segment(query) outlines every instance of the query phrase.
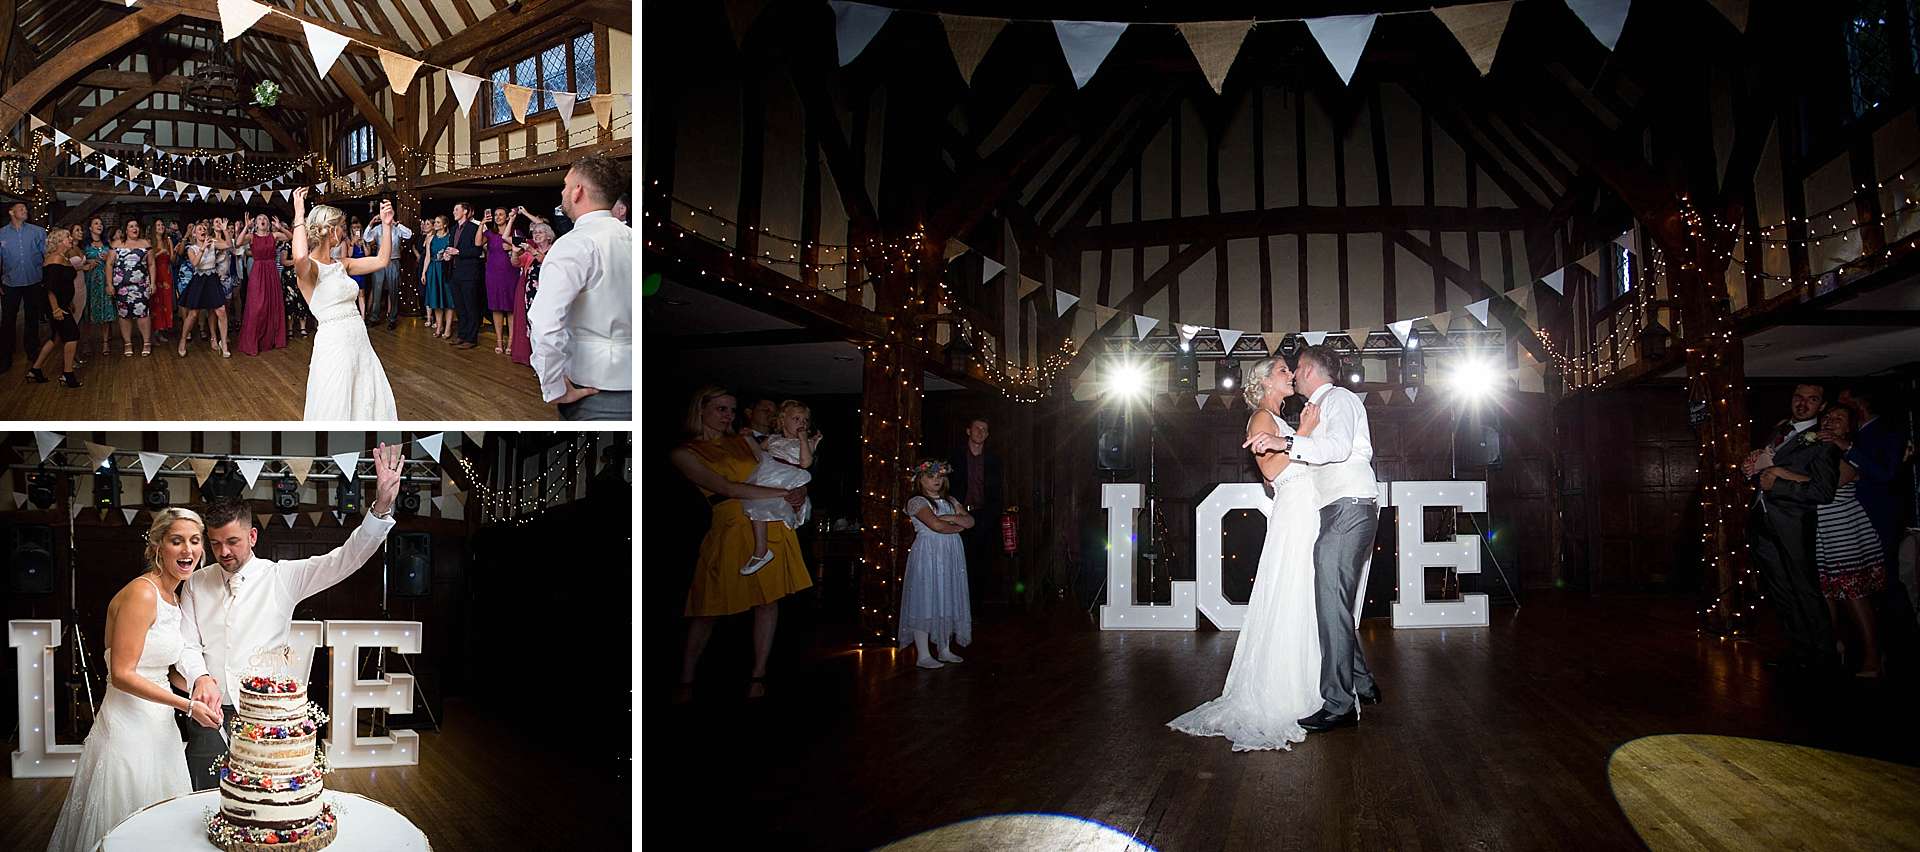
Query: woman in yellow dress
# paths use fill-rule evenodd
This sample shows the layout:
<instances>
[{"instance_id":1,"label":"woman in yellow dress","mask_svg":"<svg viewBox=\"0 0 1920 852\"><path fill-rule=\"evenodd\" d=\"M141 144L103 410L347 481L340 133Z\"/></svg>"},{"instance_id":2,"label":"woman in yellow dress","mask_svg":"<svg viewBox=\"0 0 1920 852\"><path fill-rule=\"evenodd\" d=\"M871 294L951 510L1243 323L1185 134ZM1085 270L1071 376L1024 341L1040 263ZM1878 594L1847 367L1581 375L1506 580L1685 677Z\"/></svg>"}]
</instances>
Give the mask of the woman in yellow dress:
<instances>
[{"instance_id":1,"label":"woman in yellow dress","mask_svg":"<svg viewBox=\"0 0 1920 852\"><path fill-rule=\"evenodd\" d=\"M758 698L765 694L766 667L776 630L779 599L810 587L811 582L795 532L784 524L768 525L767 542L773 556L758 573L743 576L739 570L755 553L755 534L739 500L784 497L791 501L801 499L800 489L789 490L745 484L759 463L746 438L732 431L737 398L724 388L706 385L693 396L685 426L692 437L670 454L675 467L707 497L712 509L712 525L702 542L686 606L689 623L682 676L675 702L690 701L696 667L718 618L753 610L754 661L747 697Z\"/></svg>"}]
</instances>

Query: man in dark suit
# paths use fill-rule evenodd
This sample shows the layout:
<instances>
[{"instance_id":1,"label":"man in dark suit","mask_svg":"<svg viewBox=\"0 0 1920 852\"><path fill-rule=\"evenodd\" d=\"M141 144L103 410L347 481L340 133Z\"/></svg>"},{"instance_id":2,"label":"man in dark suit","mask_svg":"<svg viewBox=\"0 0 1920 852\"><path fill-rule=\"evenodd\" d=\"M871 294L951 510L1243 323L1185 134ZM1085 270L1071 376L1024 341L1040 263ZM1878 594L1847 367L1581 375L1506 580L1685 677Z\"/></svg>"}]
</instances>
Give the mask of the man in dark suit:
<instances>
[{"instance_id":1,"label":"man in dark suit","mask_svg":"<svg viewBox=\"0 0 1920 852\"><path fill-rule=\"evenodd\" d=\"M1817 384L1796 385L1791 402L1791 419L1779 423L1766 446L1748 455L1742 470L1755 479L1758 492L1750 510L1748 530L1750 556L1759 567L1764 591L1777 612L1790 649L1779 663L1783 667L1818 670L1830 669L1838 665L1831 619L1818 585L1814 557L1815 527L1818 506L1829 501L1837 488L1839 452L1833 445L1820 440L1816 424L1825 402L1825 390ZM1806 476L1808 481L1796 481L1778 476L1780 470Z\"/></svg>"},{"instance_id":2,"label":"man in dark suit","mask_svg":"<svg viewBox=\"0 0 1920 852\"><path fill-rule=\"evenodd\" d=\"M1010 590L1000 573L1000 564L995 557L1001 546L1000 516L1004 509L1001 460L985 448L991 426L985 417L976 417L969 421L964 441L952 461L949 489L953 496L966 506L976 522L973 527L961 533L969 567L971 597L975 600L999 601Z\"/></svg>"},{"instance_id":3,"label":"man in dark suit","mask_svg":"<svg viewBox=\"0 0 1920 852\"><path fill-rule=\"evenodd\" d=\"M479 223L472 219L472 210L465 202L454 204L455 223L451 248L455 251L452 266L452 287L458 321L455 347L465 349L476 349L484 298L483 293L484 267L483 240Z\"/></svg>"},{"instance_id":4,"label":"man in dark suit","mask_svg":"<svg viewBox=\"0 0 1920 852\"><path fill-rule=\"evenodd\" d=\"M1897 542L1900 503L1893 492L1899 469L1905 440L1894 424L1878 416L1876 393L1869 389L1857 386L1844 389L1837 402L1854 409L1857 426L1853 437L1837 436L1832 441L1842 454L1842 458L1859 472L1856 487L1857 498L1882 542L1888 566L1894 564L1894 549Z\"/></svg>"}]
</instances>

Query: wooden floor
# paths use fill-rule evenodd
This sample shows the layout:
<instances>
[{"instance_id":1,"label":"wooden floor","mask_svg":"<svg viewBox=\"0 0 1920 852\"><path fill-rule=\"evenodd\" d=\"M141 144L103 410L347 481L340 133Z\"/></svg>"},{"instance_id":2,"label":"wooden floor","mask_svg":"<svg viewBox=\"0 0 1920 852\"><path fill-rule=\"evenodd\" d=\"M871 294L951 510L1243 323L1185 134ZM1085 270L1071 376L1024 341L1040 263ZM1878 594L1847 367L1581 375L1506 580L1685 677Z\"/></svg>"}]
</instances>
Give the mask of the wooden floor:
<instances>
[{"instance_id":1,"label":"wooden floor","mask_svg":"<svg viewBox=\"0 0 1920 852\"><path fill-rule=\"evenodd\" d=\"M84 387L71 390L55 382L42 385L28 384L18 352L12 370L0 375L0 420L229 420L296 421L302 419L312 337L291 338L289 347L251 357L235 351L231 359L223 359L204 342L195 341L184 359L175 354L172 344L156 345L153 356L126 358L120 355L89 357L77 372ZM557 420L556 409L543 402L532 370L492 351L497 342L489 327L483 326L477 349L459 351L433 335L419 318L407 318L392 332L381 325L368 330L393 390L401 421L473 420Z\"/></svg>"},{"instance_id":2,"label":"wooden floor","mask_svg":"<svg viewBox=\"0 0 1920 852\"><path fill-rule=\"evenodd\" d=\"M978 621L966 663L938 671L921 671L888 650L815 655L781 642L770 697L750 705L736 698L744 684L746 618L722 621L694 704L670 707L671 654L650 652L641 803L654 841L686 825L722 825L742 845L773 848L870 849L955 824L990 826L1001 814L1055 814L1099 822L1158 850L1287 849L1645 849L1615 800L1607 771L1613 750L1642 736L1675 733L1715 734L1787 742L1911 765L1920 762L1913 682L1794 685L1762 666L1762 648L1696 635L1690 602L1680 600L1555 598L1540 593L1521 611L1498 609L1491 629L1394 631L1382 620L1363 624L1363 645L1385 692L1385 703L1365 710L1360 727L1313 736L1290 752L1232 753L1225 740L1172 734L1163 723L1218 693L1232 657L1234 633L1099 633L1079 611ZM829 632L809 624L805 592L783 603L783 621L797 634ZM984 837L969 848L1004 848Z\"/></svg>"},{"instance_id":3,"label":"wooden floor","mask_svg":"<svg viewBox=\"0 0 1920 852\"><path fill-rule=\"evenodd\" d=\"M361 794L391 806L422 830L436 850L625 849L632 830L629 766L625 738L563 737L552 732L565 720L543 713L522 713L510 719L472 709L458 701L449 701L442 733L420 731L421 762L418 766L335 770L325 778L328 788ZM0 774L0 850L45 849L71 783L66 779L11 779ZM615 711L618 733L625 734L625 714Z\"/></svg>"}]
</instances>

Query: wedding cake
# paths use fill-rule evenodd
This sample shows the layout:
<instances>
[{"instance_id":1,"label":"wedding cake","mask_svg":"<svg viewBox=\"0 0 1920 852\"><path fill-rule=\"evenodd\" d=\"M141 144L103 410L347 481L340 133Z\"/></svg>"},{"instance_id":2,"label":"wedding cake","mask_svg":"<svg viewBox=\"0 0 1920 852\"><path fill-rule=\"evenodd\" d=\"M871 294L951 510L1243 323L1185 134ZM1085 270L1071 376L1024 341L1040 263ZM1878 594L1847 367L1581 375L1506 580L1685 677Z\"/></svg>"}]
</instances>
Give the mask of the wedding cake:
<instances>
[{"instance_id":1,"label":"wedding cake","mask_svg":"<svg viewBox=\"0 0 1920 852\"><path fill-rule=\"evenodd\" d=\"M334 840L338 818L321 799L325 761L315 756L318 727L328 720L318 706L307 702L305 684L291 677L256 674L241 679L235 717L229 723L229 751L214 764L220 780L220 809L208 818L208 839L225 852L259 852L263 850L317 850Z\"/></svg>"}]
</instances>

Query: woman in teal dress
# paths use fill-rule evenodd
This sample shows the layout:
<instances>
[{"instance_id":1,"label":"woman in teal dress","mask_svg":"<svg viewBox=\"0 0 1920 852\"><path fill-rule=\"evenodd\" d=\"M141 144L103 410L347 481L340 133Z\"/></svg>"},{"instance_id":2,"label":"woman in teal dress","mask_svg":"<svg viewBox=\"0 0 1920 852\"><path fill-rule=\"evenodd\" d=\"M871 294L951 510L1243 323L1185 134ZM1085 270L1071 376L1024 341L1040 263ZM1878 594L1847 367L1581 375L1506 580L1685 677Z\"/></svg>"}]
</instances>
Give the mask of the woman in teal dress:
<instances>
[{"instance_id":1,"label":"woman in teal dress","mask_svg":"<svg viewBox=\"0 0 1920 852\"><path fill-rule=\"evenodd\" d=\"M88 322L98 327L100 338L98 354L103 356L112 354L110 343L112 330L118 316L107 284L112 248L107 238L103 218L96 216L90 219L82 247L88 265L84 267L87 296L86 309Z\"/></svg>"},{"instance_id":2,"label":"woman in teal dress","mask_svg":"<svg viewBox=\"0 0 1920 852\"><path fill-rule=\"evenodd\" d=\"M452 334L454 301L449 276L445 269L443 254L451 245L451 237L448 232L449 225L446 216L438 216L433 221L434 227L423 266L422 287L423 299L435 337L446 338Z\"/></svg>"}]
</instances>

